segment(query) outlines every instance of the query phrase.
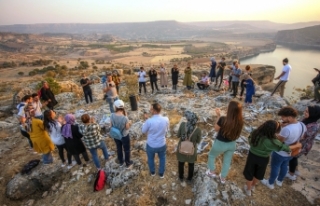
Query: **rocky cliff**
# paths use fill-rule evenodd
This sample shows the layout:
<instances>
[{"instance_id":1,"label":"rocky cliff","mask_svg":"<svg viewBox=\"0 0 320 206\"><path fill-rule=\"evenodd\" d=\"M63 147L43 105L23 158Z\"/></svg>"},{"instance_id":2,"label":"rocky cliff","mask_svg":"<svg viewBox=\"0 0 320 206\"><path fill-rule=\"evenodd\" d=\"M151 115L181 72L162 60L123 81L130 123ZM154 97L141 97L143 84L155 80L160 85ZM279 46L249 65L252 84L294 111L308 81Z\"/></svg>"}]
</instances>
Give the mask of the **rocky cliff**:
<instances>
[{"instance_id":1,"label":"rocky cliff","mask_svg":"<svg viewBox=\"0 0 320 206\"><path fill-rule=\"evenodd\" d=\"M308 46L320 48L320 25L316 25L318 26L313 26L300 29L279 31L275 37L275 42L280 43L289 44L297 46Z\"/></svg>"}]
</instances>

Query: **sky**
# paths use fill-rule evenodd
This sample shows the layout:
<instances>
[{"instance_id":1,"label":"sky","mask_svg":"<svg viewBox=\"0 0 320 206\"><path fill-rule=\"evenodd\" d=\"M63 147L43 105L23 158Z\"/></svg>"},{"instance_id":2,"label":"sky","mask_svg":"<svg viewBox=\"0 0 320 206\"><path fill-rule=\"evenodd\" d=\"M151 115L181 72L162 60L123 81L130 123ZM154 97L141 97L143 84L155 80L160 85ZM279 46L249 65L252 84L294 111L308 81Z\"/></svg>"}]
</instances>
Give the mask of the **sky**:
<instances>
[{"instance_id":1,"label":"sky","mask_svg":"<svg viewBox=\"0 0 320 206\"><path fill-rule=\"evenodd\" d=\"M206 21L239 20L268 20L279 23L291 23L313 21L320 21L320 0L267 0L263 1L259 0L199 0L133 0L0 0L0 25L23 24L50 23L104 23L127 22L144 22L162 20L175 20L181 22Z\"/></svg>"}]
</instances>

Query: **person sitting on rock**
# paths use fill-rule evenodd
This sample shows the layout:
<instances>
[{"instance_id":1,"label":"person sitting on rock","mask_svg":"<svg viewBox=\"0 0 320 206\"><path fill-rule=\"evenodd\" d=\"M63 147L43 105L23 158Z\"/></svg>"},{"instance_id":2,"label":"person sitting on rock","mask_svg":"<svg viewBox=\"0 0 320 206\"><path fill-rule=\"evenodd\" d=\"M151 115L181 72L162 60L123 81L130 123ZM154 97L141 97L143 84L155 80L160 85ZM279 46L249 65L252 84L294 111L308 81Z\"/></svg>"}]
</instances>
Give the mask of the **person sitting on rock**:
<instances>
[{"instance_id":1,"label":"person sitting on rock","mask_svg":"<svg viewBox=\"0 0 320 206\"><path fill-rule=\"evenodd\" d=\"M81 139L83 136L79 131L79 125L75 123L75 119L74 115L70 114L67 114L64 119L65 119L65 124L62 126L61 130L61 134L64 138L66 147L68 152L73 156L76 161L78 165L81 165L82 163L80 158L80 154L81 154L86 162L87 163L89 162L89 159L88 154L84 145ZM87 164L82 164L84 165L82 166L86 166Z\"/></svg>"},{"instance_id":2,"label":"person sitting on rock","mask_svg":"<svg viewBox=\"0 0 320 206\"><path fill-rule=\"evenodd\" d=\"M164 178L165 167L166 163L166 137L165 137L169 127L169 121L167 117L160 115L161 110L161 106L157 103L153 103L150 110L152 117L148 119L148 115L145 113L144 117L146 121L142 127L142 133L147 135L146 153L147 153L149 169L151 176L155 176L155 168L154 157L157 152L159 159L159 173L160 178Z\"/></svg>"},{"instance_id":3,"label":"person sitting on rock","mask_svg":"<svg viewBox=\"0 0 320 206\"><path fill-rule=\"evenodd\" d=\"M203 90L209 87L210 83L210 81L209 77L208 77L206 72L203 72L202 75L200 82L197 83L198 88L201 90Z\"/></svg>"},{"instance_id":4,"label":"person sitting on rock","mask_svg":"<svg viewBox=\"0 0 320 206\"><path fill-rule=\"evenodd\" d=\"M35 113L34 109L29 109L30 117L25 118L25 122L28 126L27 127L27 131L29 132L30 138L33 144L33 149L37 152L42 154L42 160L43 164L49 164L53 163L52 151L55 149L54 145L51 140L47 131L45 130L44 125L42 120L35 118Z\"/></svg>"},{"instance_id":5,"label":"person sitting on rock","mask_svg":"<svg viewBox=\"0 0 320 206\"><path fill-rule=\"evenodd\" d=\"M124 108L124 103L122 100L118 100L114 103L116 111L116 112L110 115L111 126L118 128L121 133L122 133L122 137L121 140L115 139L114 140L116 144L117 150L117 155L120 166L121 168L125 162L126 166L127 170L128 169L132 168L133 163L130 159L130 144L129 129L131 125L131 124L127 116L127 114ZM124 153L124 157L126 158L123 158L123 152Z\"/></svg>"},{"instance_id":6,"label":"person sitting on rock","mask_svg":"<svg viewBox=\"0 0 320 206\"><path fill-rule=\"evenodd\" d=\"M104 141L100 132L100 128L99 124L96 123L94 118L89 116L88 114L84 114L81 116L81 120L84 124L85 125L81 125L79 130L80 132L83 136L83 141L90 152L92 156L93 161L97 169L100 171L101 167L97 151L99 149L101 149L103 153L104 158L107 162L109 159L109 154L108 154L106 145Z\"/></svg>"},{"instance_id":7,"label":"person sitting on rock","mask_svg":"<svg viewBox=\"0 0 320 206\"><path fill-rule=\"evenodd\" d=\"M184 166L186 161L188 164L188 172L187 183L191 183L193 177L194 169L194 164L197 159L197 144L200 143L201 139L201 129L196 127L197 121L199 120L198 116L194 113L190 111L186 111L184 115L186 117L187 121L180 124L180 125L177 136L179 137L178 149L180 146L181 142L187 140L187 139L193 143L195 149L194 150L194 154L190 155L180 154L178 150L176 153L178 161L178 168L179 178L182 183L184 180Z\"/></svg>"},{"instance_id":8,"label":"person sitting on rock","mask_svg":"<svg viewBox=\"0 0 320 206\"><path fill-rule=\"evenodd\" d=\"M314 99L311 101L316 101L316 103L320 103L320 91L319 93L320 87L320 70L316 68L313 69L318 72L316 77L313 79L312 80L312 81L314 85Z\"/></svg>"},{"instance_id":9,"label":"person sitting on rock","mask_svg":"<svg viewBox=\"0 0 320 206\"><path fill-rule=\"evenodd\" d=\"M66 163L65 157L64 154L64 150L66 150L67 154L68 164L67 168L70 169L75 165L75 161L72 165L72 156L68 150L67 150L64 138L61 134L61 124L63 124L64 120L60 117L56 120L55 121L56 114L57 113L52 110L46 110L44 113L44 118L43 123L44 127L49 134L51 141L55 144L58 149L59 153L59 156L62 162L62 163L61 167L65 167Z\"/></svg>"},{"instance_id":10,"label":"person sitting on rock","mask_svg":"<svg viewBox=\"0 0 320 206\"><path fill-rule=\"evenodd\" d=\"M47 81L43 81L43 87L41 89L41 99L46 103L44 103L48 108L49 109L54 110L54 105L55 107L58 103L55 98L55 96L50 88L48 83Z\"/></svg>"},{"instance_id":11,"label":"person sitting on rock","mask_svg":"<svg viewBox=\"0 0 320 206\"><path fill-rule=\"evenodd\" d=\"M185 85L189 91L191 89L193 84L192 77L192 72L191 65L188 61L187 67L184 71L185 74L183 82L183 85Z\"/></svg>"},{"instance_id":12,"label":"person sitting on rock","mask_svg":"<svg viewBox=\"0 0 320 206\"><path fill-rule=\"evenodd\" d=\"M240 136L244 123L242 115L242 106L240 102L235 101L231 101L228 106L227 115L220 117L220 109L216 107L217 121L214 127L218 134L215 140L209 153L208 160L208 169L205 173L210 177L218 177L217 172L215 169L215 161L217 157L221 154L223 154L223 159L221 172L219 176L221 184L225 184L226 179L230 166L233 154L236 148L236 141Z\"/></svg>"},{"instance_id":13,"label":"person sitting on rock","mask_svg":"<svg viewBox=\"0 0 320 206\"><path fill-rule=\"evenodd\" d=\"M284 144L277 139L276 134L280 132L281 128L281 124L279 122L272 120L268 120L257 128L257 129L252 132L248 138L250 146L249 154L248 154L245 167L243 173L244 176L247 181L246 185L244 187L245 192L249 196L251 196L251 192L255 187L260 180L263 180L265 173L269 160L270 154L274 151L282 151L289 152L297 146L289 146Z\"/></svg>"}]
</instances>

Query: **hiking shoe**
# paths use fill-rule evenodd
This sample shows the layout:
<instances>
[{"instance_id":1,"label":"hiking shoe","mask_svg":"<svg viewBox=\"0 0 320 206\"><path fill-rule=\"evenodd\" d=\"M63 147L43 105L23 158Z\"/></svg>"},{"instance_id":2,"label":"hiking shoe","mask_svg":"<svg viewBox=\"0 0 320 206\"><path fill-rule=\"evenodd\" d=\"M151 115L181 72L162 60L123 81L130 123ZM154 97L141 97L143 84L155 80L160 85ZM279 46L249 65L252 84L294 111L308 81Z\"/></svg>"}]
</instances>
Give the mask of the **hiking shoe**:
<instances>
[{"instance_id":1,"label":"hiking shoe","mask_svg":"<svg viewBox=\"0 0 320 206\"><path fill-rule=\"evenodd\" d=\"M64 162L61 166L61 167L65 167L66 166Z\"/></svg>"},{"instance_id":2,"label":"hiking shoe","mask_svg":"<svg viewBox=\"0 0 320 206\"><path fill-rule=\"evenodd\" d=\"M287 173L285 177L289 178L290 180L295 181L296 179L296 175L292 175L289 173Z\"/></svg>"},{"instance_id":3,"label":"hiking shoe","mask_svg":"<svg viewBox=\"0 0 320 206\"><path fill-rule=\"evenodd\" d=\"M214 173L211 173L209 168L206 172L206 176L207 175L212 178L216 178L218 176Z\"/></svg>"},{"instance_id":4,"label":"hiking shoe","mask_svg":"<svg viewBox=\"0 0 320 206\"><path fill-rule=\"evenodd\" d=\"M193 181L191 180L193 179L189 180L187 178L186 182L188 185L192 185Z\"/></svg>"},{"instance_id":5,"label":"hiking shoe","mask_svg":"<svg viewBox=\"0 0 320 206\"><path fill-rule=\"evenodd\" d=\"M247 189L247 185L244 185L244 190L247 196L251 196L251 190L249 190Z\"/></svg>"},{"instance_id":6,"label":"hiking shoe","mask_svg":"<svg viewBox=\"0 0 320 206\"><path fill-rule=\"evenodd\" d=\"M75 166L72 164L71 164L67 166L68 171L69 170L73 167Z\"/></svg>"},{"instance_id":7,"label":"hiking shoe","mask_svg":"<svg viewBox=\"0 0 320 206\"><path fill-rule=\"evenodd\" d=\"M282 187L282 183L284 182L280 181L277 180L275 181L278 186L281 187Z\"/></svg>"},{"instance_id":8,"label":"hiking shoe","mask_svg":"<svg viewBox=\"0 0 320 206\"><path fill-rule=\"evenodd\" d=\"M263 179L262 181L261 179L261 183L266 186L270 189L274 189L274 184L269 184L269 180Z\"/></svg>"},{"instance_id":9,"label":"hiking shoe","mask_svg":"<svg viewBox=\"0 0 320 206\"><path fill-rule=\"evenodd\" d=\"M300 173L297 169L294 174L297 176L300 176Z\"/></svg>"},{"instance_id":10,"label":"hiking shoe","mask_svg":"<svg viewBox=\"0 0 320 206\"><path fill-rule=\"evenodd\" d=\"M133 160L132 162L131 160L129 165L126 165L126 169L131 169L133 166Z\"/></svg>"},{"instance_id":11,"label":"hiking shoe","mask_svg":"<svg viewBox=\"0 0 320 206\"><path fill-rule=\"evenodd\" d=\"M155 176L155 175L154 171L152 174L151 172L151 176Z\"/></svg>"},{"instance_id":12,"label":"hiking shoe","mask_svg":"<svg viewBox=\"0 0 320 206\"><path fill-rule=\"evenodd\" d=\"M226 180L226 179L221 176L221 173L219 176L221 184L225 184Z\"/></svg>"},{"instance_id":13,"label":"hiking shoe","mask_svg":"<svg viewBox=\"0 0 320 206\"><path fill-rule=\"evenodd\" d=\"M159 174L160 178L163 179L164 179L164 174Z\"/></svg>"},{"instance_id":14,"label":"hiking shoe","mask_svg":"<svg viewBox=\"0 0 320 206\"><path fill-rule=\"evenodd\" d=\"M119 164L119 166L121 169L124 165L124 162L121 164Z\"/></svg>"}]
</instances>

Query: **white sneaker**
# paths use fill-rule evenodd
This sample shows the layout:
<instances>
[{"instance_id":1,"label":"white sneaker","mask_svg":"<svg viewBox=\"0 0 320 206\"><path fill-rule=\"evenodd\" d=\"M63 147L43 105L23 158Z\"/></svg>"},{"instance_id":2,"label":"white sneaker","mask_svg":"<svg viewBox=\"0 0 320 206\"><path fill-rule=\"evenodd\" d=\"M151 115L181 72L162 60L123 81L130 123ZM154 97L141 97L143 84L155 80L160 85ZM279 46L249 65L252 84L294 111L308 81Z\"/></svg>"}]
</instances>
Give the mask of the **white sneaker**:
<instances>
[{"instance_id":1,"label":"white sneaker","mask_svg":"<svg viewBox=\"0 0 320 206\"><path fill-rule=\"evenodd\" d=\"M274 184L269 184L269 180L264 179L260 181L262 184L266 186L270 189L274 189Z\"/></svg>"},{"instance_id":2,"label":"white sneaker","mask_svg":"<svg viewBox=\"0 0 320 206\"><path fill-rule=\"evenodd\" d=\"M289 173L287 173L285 177L289 178L290 180L295 181L296 179L296 175L292 175Z\"/></svg>"},{"instance_id":3,"label":"white sneaker","mask_svg":"<svg viewBox=\"0 0 320 206\"><path fill-rule=\"evenodd\" d=\"M296 169L295 174L296 176L300 176L300 172L297 170Z\"/></svg>"},{"instance_id":4,"label":"white sneaker","mask_svg":"<svg viewBox=\"0 0 320 206\"><path fill-rule=\"evenodd\" d=\"M278 186L281 187L282 187L282 183L284 182L280 181L277 180L275 181Z\"/></svg>"},{"instance_id":5,"label":"white sneaker","mask_svg":"<svg viewBox=\"0 0 320 206\"><path fill-rule=\"evenodd\" d=\"M251 190L249 190L247 189L247 185L244 185L244 190L247 196L251 196Z\"/></svg>"},{"instance_id":6,"label":"white sneaker","mask_svg":"<svg viewBox=\"0 0 320 206\"><path fill-rule=\"evenodd\" d=\"M67 168L69 170L75 166L72 164L70 165L68 165Z\"/></svg>"},{"instance_id":7,"label":"white sneaker","mask_svg":"<svg viewBox=\"0 0 320 206\"><path fill-rule=\"evenodd\" d=\"M61 167L65 167L65 164L62 164Z\"/></svg>"},{"instance_id":8,"label":"white sneaker","mask_svg":"<svg viewBox=\"0 0 320 206\"><path fill-rule=\"evenodd\" d=\"M74 166L78 163L76 161L72 161L72 165Z\"/></svg>"},{"instance_id":9,"label":"white sneaker","mask_svg":"<svg viewBox=\"0 0 320 206\"><path fill-rule=\"evenodd\" d=\"M206 176L207 175L212 178L216 178L218 176L214 173L211 173L209 168L206 172Z\"/></svg>"}]
</instances>

